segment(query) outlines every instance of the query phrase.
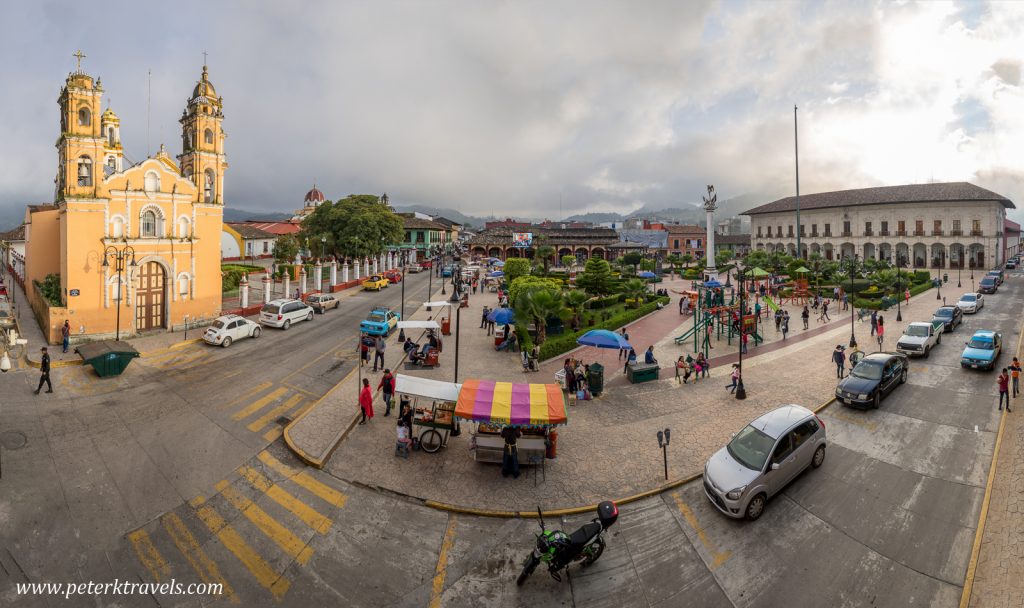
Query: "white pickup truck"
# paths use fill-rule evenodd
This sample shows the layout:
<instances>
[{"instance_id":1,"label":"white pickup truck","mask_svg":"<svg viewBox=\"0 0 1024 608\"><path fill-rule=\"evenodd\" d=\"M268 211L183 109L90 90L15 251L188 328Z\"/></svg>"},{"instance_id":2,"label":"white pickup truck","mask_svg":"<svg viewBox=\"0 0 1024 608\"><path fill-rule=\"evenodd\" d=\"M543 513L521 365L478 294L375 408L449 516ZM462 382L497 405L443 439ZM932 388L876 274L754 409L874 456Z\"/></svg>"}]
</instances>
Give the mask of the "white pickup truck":
<instances>
[{"instance_id":1,"label":"white pickup truck","mask_svg":"<svg viewBox=\"0 0 1024 608\"><path fill-rule=\"evenodd\" d=\"M911 356L918 356L929 357L931 349L941 343L941 336L944 329L944 323L941 319L929 322L913 322L908 325L897 343L896 351Z\"/></svg>"}]
</instances>

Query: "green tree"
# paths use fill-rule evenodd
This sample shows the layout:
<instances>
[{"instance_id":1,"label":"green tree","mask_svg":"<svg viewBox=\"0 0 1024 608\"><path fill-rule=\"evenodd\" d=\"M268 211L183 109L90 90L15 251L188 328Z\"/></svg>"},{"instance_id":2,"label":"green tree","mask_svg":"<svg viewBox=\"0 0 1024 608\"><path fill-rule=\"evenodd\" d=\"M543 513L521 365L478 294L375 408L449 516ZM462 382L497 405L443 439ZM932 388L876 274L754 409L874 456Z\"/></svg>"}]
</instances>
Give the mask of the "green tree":
<instances>
[{"instance_id":1,"label":"green tree","mask_svg":"<svg viewBox=\"0 0 1024 608\"><path fill-rule=\"evenodd\" d=\"M545 274L547 274L549 269L549 263L556 252L553 246L547 245L542 245L536 249L535 258L542 262Z\"/></svg>"},{"instance_id":2,"label":"green tree","mask_svg":"<svg viewBox=\"0 0 1024 608\"><path fill-rule=\"evenodd\" d=\"M336 202L324 201L302 223L302 237L313 243L326 236L326 250L336 256L343 255L359 258L378 255L391 246L402 242L404 233L402 219L395 214L374 195L350 195Z\"/></svg>"},{"instance_id":3,"label":"green tree","mask_svg":"<svg viewBox=\"0 0 1024 608\"><path fill-rule=\"evenodd\" d=\"M643 300L648 295L648 291L646 282L640 279L629 279L622 284L622 293L624 293L628 299L634 300L633 307L639 307Z\"/></svg>"},{"instance_id":4,"label":"green tree","mask_svg":"<svg viewBox=\"0 0 1024 608\"><path fill-rule=\"evenodd\" d=\"M640 263L640 269L646 271L654 271L656 267L656 263L655 260L649 259L643 259Z\"/></svg>"},{"instance_id":5,"label":"green tree","mask_svg":"<svg viewBox=\"0 0 1024 608\"><path fill-rule=\"evenodd\" d=\"M599 258L590 258L587 262L583 272L579 273L576 277L576 286L591 294L600 296L612 293L612 282L611 267L607 261Z\"/></svg>"},{"instance_id":6,"label":"green tree","mask_svg":"<svg viewBox=\"0 0 1024 608\"><path fill-rule=\"evenodd\" d=\"M622 256L621 259L622 264L628 265L633 267L633 274L635 275L637 272L637 268L643 259L643 257L640 253L634 252L630 252Z\"/></svg>"},{"instance_id":7,"label":"green tree","mask_svg":"<svg viewBox=\"0 0 1024 608\"><path fill-rule=\"evenodd\" d=\"M517 278L509 283L509 287L508 292L509 302L514 302L518 297L520 293L528 289L536 287L542 287L561 291L561 282L557 280L553 279L530 275L524 275Z\"/></svg>"},{"instance_id":8,"label":"green tree","mask_svg":"<svg viewBox=\"0 0 1024 608\"><path fill-rule=\"evenodd\" d=\"M724 266L730 262L733 258L733 254L732 250L725 249L715 254L715 258L716 266Z\"/></svg>"},{"instance_id":9,"label":"green tree","mask_svg":"<svg viewBox=\"0 0 1024 608\"><path fill-rule=\"evenodd\" d=\"M576 256L572 255L563 255L560 260L562 265L567 268L570 268L576 264L577 260Z\"/></svg>"},{"instance_id":10,"label":"green tree","mask_svg":"<svg viewBox=\"0 0 1024 608\"><path fill-rule=\"evenodd\" d=\"M546 339L546 330L547 320L552 317L559 317L565 313L565 308L560 291L540 286L535 286L522 291L514 302L513 307L517 317L533 319L536 329L536 344L542 344Z\"/></svg>"},{"instance_id":11,"label":"green tree","mask_svg":"<svg viewBox=\"0 0 1024 608\"><path fill-rule=\"evenodd\" d=\"M590 298L585 292L578 290L570 290L565 296L565 302L567 307L572 311L574 318L574 325L579 326L582 322L582 315L584 306Z\"/></svg>"},{"instance_id":12,"label":"green tree","mask_svg":"<svg viewBox=\"0 0 1024 608\"><path fill-rule=\"evenodd\" d=\"M676 254L671 254L666 257L666 262L669 264L671 273L675 273L678 267L682 262L682 258Z\"/></svg>"},{"instance_id":13,"label":"green tree","mask_svg":"<svg viewBox=\"0 0 1024 608\"><path fill-rule=\"evenodd\" d=\"M504 267L505 279L510 285L519 277L529 275L531 265L529 260L524 258L510 258L506 260Z\"/></svg>"},{"instance_id":14,"label":"green tree","mask_svg":"<svg viewBox=\"0 0 1024 608\"><path fill-rule=\"evenodd\" d=\"M694 257L689 253L683 255L680 259L684 266L684 269L688 269L690 264L694 262Z\"/></svg>"},{"instance_id":15,"label":"green tree","mask_svg":"<svg viewBox=\"0 0 1024 608\"><path fill-rule=\"evenodd\" d=\"M293 234L282 234L277 237L274 246L274 260L278 263L292 263L299 251L300 244L298 238Z\"/></svg>"},{"instance_id":16,"label":"green tree","mask_svg":"<svg viewBox=\"0 0 1024 608\"><path fill-rule=\"evenodd\" d=\"M768 264L768 254L763 250L755 250L747 254L744 259L745 267L750 268L758 267L765 271Z\"/></svg>"}]
</instances>

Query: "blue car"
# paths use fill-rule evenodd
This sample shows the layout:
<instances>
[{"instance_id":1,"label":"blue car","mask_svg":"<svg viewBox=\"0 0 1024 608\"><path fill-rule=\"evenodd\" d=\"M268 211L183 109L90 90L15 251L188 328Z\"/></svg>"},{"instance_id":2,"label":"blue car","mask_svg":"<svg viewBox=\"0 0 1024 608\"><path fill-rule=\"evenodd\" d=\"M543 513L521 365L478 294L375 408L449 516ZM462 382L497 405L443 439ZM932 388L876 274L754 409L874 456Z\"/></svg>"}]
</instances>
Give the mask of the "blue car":
<instances>
[{"instance_id":1,"label":"blue car","mask_svg":"<svg viewBox=\"0 0 1024 608\"><path fill-rule=\"evenodd\" d=\"M401 317L400 313L396 312L384 307L373 308L366 320L361 322L360 327L360 332L373 336L388 336L396 326Z\"/></svg>"},{"instance_id":2,"label":"blue car","mask_svg":"<svg viewBox=\"0 0 1024 608\"><path fill-rule=\"evenodd\" d=\"M966 347L961 357L961 367L992 370L996 367L996 362L1001 352L1002 344L1001 335L995 331L987 330L980 330L975 332L970 341L966 343Z\"/></svg>"},{"instance_id":3,"label":"blue car","mask_svg":"<svg viewBox=\"0 0 1024 608\"><path fill-rule=\"evenodd\" d=\"M441 276L446 278L453 276L453 266L449 265L442 267Z\"/></svg>"}]
</instances>

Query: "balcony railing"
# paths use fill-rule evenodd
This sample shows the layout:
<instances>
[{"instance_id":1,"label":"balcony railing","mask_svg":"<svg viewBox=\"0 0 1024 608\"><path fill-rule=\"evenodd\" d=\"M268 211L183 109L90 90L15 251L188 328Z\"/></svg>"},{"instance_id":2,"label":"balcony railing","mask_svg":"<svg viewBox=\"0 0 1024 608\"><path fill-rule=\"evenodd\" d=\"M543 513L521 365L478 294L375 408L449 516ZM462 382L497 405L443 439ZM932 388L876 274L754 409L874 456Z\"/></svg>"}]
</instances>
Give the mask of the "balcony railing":
<instances>
[{"instance_id":1,"label":"balcony railing","mask_svg":"<svg viewBox=\"0 0 1024 608\"><path fill-rule=\"evenodd\" d=\"M919 230L917 230L915 229L913 234L915 235L913 236L925 236L925 232L923 229Z\"/></svg>"},{"instance_id":2,"label":"balcony railing","mask_svg":"<svg viewBox=\"0 0 1024 608\"><path fill-rule=\"evenodd\" d=\"M823 233L823 237L829 238L833 236L832 235L831 231L827 230Z\"/></svg>"},{"instance_id":3,"label":"balcony railing","mask_svg":"<svg viewBox=\"0 0 1024 608\"><path fill-rule=\"evenodd\" d=\"M883 229L879 231L879 236L886 237L890 235L890 233L888 230L884 229Z\"/></svg>"},{"instance_id":4,"label":"balcony railing","mask_svg":"<svg viewBox=\"0 0 1024 608\"><path fill-rule=\"evenodd\" d=\"M874 236L873 230L867 229L864 232L864 236L866 237L870 237Z\"/></svg>"},{"instance_id":5,"label":"balcony railing","mask_svg":"<svg viewBox=\"0 0 1024 608\"><path fill-rule=\"evenodd\" d=\"M811 234L811 238L820 236L818 235L820 234L816 231L812 231Z\"/></svg>"},{"instance_id":6,"label":"balcony railing","mask_svg":"<svg viewBox=\"0 0 1024 608\"><path fill-rule=\"evenodd\" d=\"M852 236L852 232L850 231L843 231L841 234L842 237L850 237Z\"/></svg>"},{"instance_id":7,"label":"balcony railing","mask_svg":"<svg viewBox=\"0 0 1024 608\"><path fill-rule=\"evenodd\" d=\"M896 234L897 237L906 237L907 235L907 231L905 230L897 230L895 234Z\"/></svg>"},{"instance_id":8,"label":"balcony railing","mask_svg":"<svg viewBox=\"0 0 1024 608\"><path fill-rule=\"evenodd\" d=\"M970 236L979 237L983 236L983 232L980 230L971 230L970 235Z\"/></svg>"},{"instance_id":9,"label":"balcony railing","mask_svg":"<svg viewBox=\"0 0 1024 608\"><path fill-rule=\"evenodd\" d=\"M944 231L940 229L938 230L933 230L932 232L932 236L942 236L944 235Z\"/></svg>"},{"instance_id":10,"label":"balcony railing","mask_svg":"<svg viewBox=\"0 0 1024 608\"><path fill-rule=\"evenodd\" d=\"M963 235L963 231L959 229L954 229L950 231L950 236L961 236Z\"/></svg>"}]
</instances>

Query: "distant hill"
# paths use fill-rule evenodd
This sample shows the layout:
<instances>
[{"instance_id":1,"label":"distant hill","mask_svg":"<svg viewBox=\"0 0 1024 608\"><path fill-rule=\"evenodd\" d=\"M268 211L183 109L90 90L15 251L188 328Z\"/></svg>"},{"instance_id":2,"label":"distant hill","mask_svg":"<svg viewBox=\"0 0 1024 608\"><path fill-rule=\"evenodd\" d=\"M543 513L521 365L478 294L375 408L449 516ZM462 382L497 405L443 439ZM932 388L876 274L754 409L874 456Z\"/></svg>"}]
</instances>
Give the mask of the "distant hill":
<instances>
[{"instance_id":1,"label":"distant hill","mask_svg":"<svg viewBox=\"0 0 1024 608\"><path fill-rule=\"evenodd\" d=\"M275 221L281 221L286 220L292 217L291 213L268 211L253 211L230 208L224 208L224 222L243 222L249 220L255 219Z\"/></svg>"},{"instance_id":2,"label":"distant hill","mask_svg":"<svg viewBox=\"0 0 1024 608\"><path fill-rule=\"evenodd\" d=\"M462 224L476 227L483 226L485 219L465 215L455 210L447 208L440 208L417 204L412 205L393 205L398 212L417 212L433 216L442 216L448 219Z\"/></svg>"},{"instance_id":3,"label":"distant hill","mask_svg":"<svg viewBox=\"0 0 1024 608\"><path fill-rule=\"evenodd\" d=\"M577 221L598 223L605 222L619 222L632 218L647 218L665 221L703 225L706 219L705 211L697 202L688 207L658 208L650 206L645 206L626 215L615 213L589 213L570 216L564 221ZM718 202L718 206L715 213L716 219L721 220L736 216L749 209L773 200L779 197L767 197L758 193L748 193Z\"/></svg>"}]
</instances>

